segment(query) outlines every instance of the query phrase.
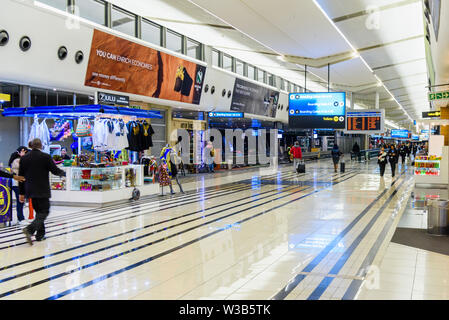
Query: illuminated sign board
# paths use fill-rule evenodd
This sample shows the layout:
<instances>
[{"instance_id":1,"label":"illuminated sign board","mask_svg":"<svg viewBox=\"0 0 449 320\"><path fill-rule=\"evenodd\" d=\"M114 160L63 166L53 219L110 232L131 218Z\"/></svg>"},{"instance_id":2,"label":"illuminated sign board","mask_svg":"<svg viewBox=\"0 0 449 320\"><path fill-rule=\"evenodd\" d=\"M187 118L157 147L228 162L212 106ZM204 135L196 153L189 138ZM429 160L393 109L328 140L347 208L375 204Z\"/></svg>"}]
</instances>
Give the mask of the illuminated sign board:
<instances>
[{"instance_id":1,"label":"illuminated sign board","mask_svg":"<svg viewBox=\"0 0 449 320\"><path fill-rule=\"evenodd\" d=\"M430 118L439 117L441 116L441 112L439 111L431 111L427 112L422 112L422 118Z\"/></svg>"},{"instance_id":2,"label":"illuminated sign board","mask_svg":"<svg viewBox=\"0 0 449 320\"><path fill-rule=\"evenodd\" d=\"M244 113L242 112L209 112L208 114L210 118L244 118Z\"/></svg>"},{"instance_id":3,"label":"illuminated sign board","mask_svg":"<svg viewBox=\"0 0 449 320\"><path fill-rule=\"evenodd\" d=\"M391 132L391 137L393 138L397 138L408 139L409 137L409 130L397 129L392 129Z\"/></svg>"},{"instance_id":4,"label":"illuminated sign board","mask_svg":"<svg viewBox=\"0 0 449 320\"><path fill-rule=\"evenodd\" d=\"M347 112L346 117L346 128L345 133L363 133L367 134L378 133L384 133L384 110L352 110Z\"/></svg>"},{"instance_id":5,"label":"illuminated sign board","mask_svg":"<svg viewBox=\"0 0 449 320\"><path fill-rule=\"evenodd\" d=\"M289 93L289 124L290 128L320 128L345 129L346 97L345 92L325 92L321 93Z\"/></svg>"}]
</instances>

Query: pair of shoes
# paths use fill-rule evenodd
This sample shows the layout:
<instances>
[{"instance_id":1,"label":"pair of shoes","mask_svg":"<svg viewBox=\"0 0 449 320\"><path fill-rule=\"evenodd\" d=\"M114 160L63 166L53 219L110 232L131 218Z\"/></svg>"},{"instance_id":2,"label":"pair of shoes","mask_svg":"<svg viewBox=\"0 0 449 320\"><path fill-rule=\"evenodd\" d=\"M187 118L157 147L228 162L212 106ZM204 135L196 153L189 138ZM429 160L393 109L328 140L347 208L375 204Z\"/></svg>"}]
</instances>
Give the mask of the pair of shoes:
<instances>
[{"instance_id":1,"label":"pair of shoes","mask_svg":"<svg viewBox=\"0 0 449 320\"><path fill-rule=\"evenodd\" d=\"M29 232L27 228L23 228L25 229L22 229L22 231L24 234L29 245L32 246L33 244L31 237L32 236L30 232Z\"/></svg>"},{"instance_id":2,"label":"pair of shoes","mask_svg":"<svg viewBox=\"0 0 449 320\"><path fill-rule=\"evenodd\" d=\"M46 240L47 239L44 235L43 237L38 239L37 237L36 240L36 241L40 242Z\"/></svg>"},{"instance_id":3,"label":"pair of shoes","mask_svg":"<svg viewBox=\"0 0 449 320\"><path fill-rule=\"evenodd\" d=\"M175 193L175 192L171 192L172 195L177 193Z\"/></svg>"}]
</instances>

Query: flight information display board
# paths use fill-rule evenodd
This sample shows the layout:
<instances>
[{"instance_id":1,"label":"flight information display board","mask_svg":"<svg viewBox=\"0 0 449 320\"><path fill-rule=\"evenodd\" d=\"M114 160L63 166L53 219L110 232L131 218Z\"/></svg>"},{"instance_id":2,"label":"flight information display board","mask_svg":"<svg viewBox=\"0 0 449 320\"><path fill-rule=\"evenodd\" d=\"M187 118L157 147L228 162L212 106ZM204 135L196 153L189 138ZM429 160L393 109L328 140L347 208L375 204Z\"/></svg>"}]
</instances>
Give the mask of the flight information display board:
<instances>
[{"instance_id":1,"label":"flight information display board","mask_svg":"<svg viewBox=\"0 0 449 320\"><path fill-rule=\"evenodd\" d=\"M320 93L289 93L289 128L311 128L318 129L322 128L341 129L345 129L345 118L346 96L345 92L324 92Z\"/></svg>"},{"instance_id":2,"label":"flight information display board","mask_svg":"<svg viewBox=\"0 0 449 320\"><path fill-rule=\"evenodd\" d=\"M351 110L346 113L346 128L345 133L353 133L351 134L360 133L372 134L375 133L384 133L384 109L381 110Z\"/></svg>"}]
</instances>

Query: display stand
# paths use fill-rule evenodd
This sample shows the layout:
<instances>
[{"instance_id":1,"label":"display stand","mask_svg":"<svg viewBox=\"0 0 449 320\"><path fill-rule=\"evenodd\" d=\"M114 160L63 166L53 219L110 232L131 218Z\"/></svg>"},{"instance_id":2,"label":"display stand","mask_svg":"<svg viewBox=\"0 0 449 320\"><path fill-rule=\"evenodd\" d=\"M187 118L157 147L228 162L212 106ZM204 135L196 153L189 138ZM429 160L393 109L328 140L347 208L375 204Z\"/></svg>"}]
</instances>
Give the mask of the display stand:
<instances>
[{"instance_id":1,"label":"display stand","mask_svg":"<svg viewBox=\"0 0 449 320\"><path fill-rule=\"evenodd\" d=\"M52 195L51 202L56 205L95 206L113 203L131 199L133 190L135 187L139 189L141 196L156 194L159 192L159 184L154 184L144 185L143 169L143 165L129 165L123 166L100 168L62 167L60 168L66 172L65 185L65 189L57 190L52 190ZM135 173L133 182L127 174L131 168Z\"/></svg>"},{"instance_id":2,"label":"display stand","mask_svg":"<svg viewBox=\"0 0 449 320\"><path fill-rule=\"evenodd\" d=\"M441 160L436 160L431 158L432 155L427 157L417 158L415 160L414 174L415 178L415 184L417 187L428 188L447 188L449 181L448 177L449 175L449 147L445 146L442 149Z\"/></svg>"}]
</instances>

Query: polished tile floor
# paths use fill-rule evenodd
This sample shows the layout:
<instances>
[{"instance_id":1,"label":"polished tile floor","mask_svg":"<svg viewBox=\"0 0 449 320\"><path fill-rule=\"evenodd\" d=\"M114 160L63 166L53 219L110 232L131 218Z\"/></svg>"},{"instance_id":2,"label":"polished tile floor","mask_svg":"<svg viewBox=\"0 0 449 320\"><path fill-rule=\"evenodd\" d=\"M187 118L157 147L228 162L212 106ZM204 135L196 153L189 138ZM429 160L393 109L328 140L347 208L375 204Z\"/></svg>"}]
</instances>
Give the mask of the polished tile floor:
<instances>
[{"instance_id":1,"label":"polished tile floor","mask_svg":"<svg viewBox=\"0 0 449 320\"><path fill-rule=\"evenodd\" d=\"M449 265L416 249L403 251L389 242L401 218L415 183L410 169L404 166L393 180L388 169L384 179L379 178L376 162L362 163L346 163L346 173L334 173L330 159L307 163L307 174L296 174L290 166L198 176L184 181L185 194L147 197L137 201L100 208L72 208L54 207L47 221L47 240L27 246L18 226L0 229L0 299L311 299L347 299L374 298L371 288L391 293L386 298L403 298L407 289L408 299L435 295L434 286L440 285L438 277ZM389 268L379 287L366 285L384 266L401 268L397 261L416 261L400 274ZM418 281L430 260L440 272L428 281ZM403 291L391 291L399 285ZM414 278L408 277L413 271Z\"/></svg>"}]
</instances>

